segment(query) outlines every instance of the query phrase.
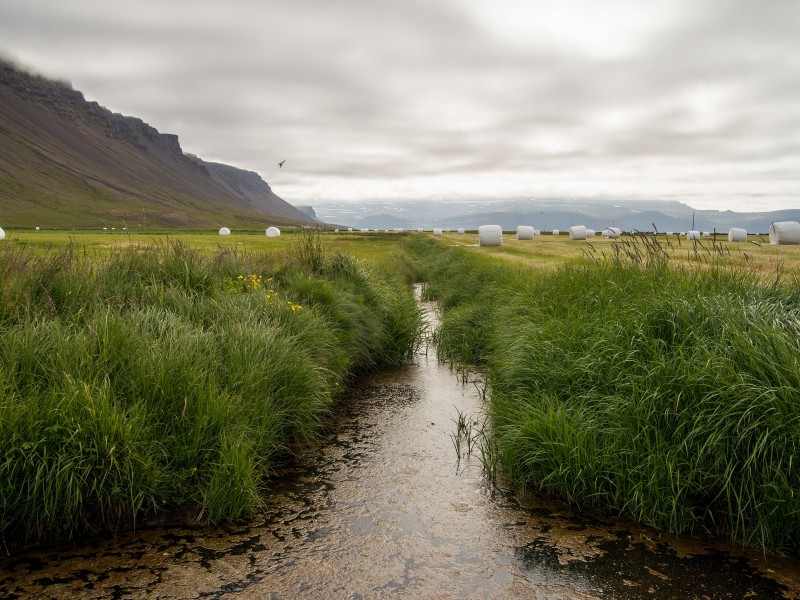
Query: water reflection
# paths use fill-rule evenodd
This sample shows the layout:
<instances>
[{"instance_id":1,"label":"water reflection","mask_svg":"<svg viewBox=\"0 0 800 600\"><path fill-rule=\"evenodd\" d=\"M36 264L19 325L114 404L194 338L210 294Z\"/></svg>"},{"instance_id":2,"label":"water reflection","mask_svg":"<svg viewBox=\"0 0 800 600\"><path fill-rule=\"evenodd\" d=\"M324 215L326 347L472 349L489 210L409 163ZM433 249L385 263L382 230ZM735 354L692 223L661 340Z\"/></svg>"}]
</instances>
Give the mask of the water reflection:
<instances>
[{"instance_id":1,"label":"water reflection","mask_svg":"<svg viewBox=\"0 0 800 600\"><path fill-rule=\"evenodd\" d=\"M93 539L74 546L65 544L11 556L0 564L0 598L378 598L403 596L411 598L800 598L799 561L772 559L764 564L757 554L729 555L719 543L689 538L678 541L623 521L571 511L560 505L530 496L521 499L501 484L497 489L487 485L476 456L457 462L452 438L457 412L476 416L482 407L477 386L462 385L428 347L418 355L415 367L382 374L362 382L342 401L326 441L301 466L278 477L271 486L263 515L249 523L216 528L202 526L152 527L111 539Z\"/></svg>"}]
</instances>

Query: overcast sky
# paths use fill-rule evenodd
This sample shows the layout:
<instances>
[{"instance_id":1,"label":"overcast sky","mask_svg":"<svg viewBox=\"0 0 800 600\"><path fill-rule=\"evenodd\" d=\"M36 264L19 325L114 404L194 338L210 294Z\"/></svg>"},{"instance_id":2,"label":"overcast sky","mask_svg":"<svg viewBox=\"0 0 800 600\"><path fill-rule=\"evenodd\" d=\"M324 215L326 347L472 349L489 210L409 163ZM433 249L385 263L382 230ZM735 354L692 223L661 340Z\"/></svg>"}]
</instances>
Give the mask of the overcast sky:
<instances>
[{"instance_id":1,"label":"overcast sky","mask_svg":"<svg viewBox=\"0 0 800 600\"><path fill-rule=\"evenodd\" d=\"M185 152L259 172L278 195L295 204L313 203L317 199L357 200L407 198L597 197L678 199L700 209L763 210L800 207L800 0L233 0L213 2L202 0L0 0L0 53L46 75L62 79L111 110L141 118L162 132L177 134Z\"/></svg>"}]
</instances>

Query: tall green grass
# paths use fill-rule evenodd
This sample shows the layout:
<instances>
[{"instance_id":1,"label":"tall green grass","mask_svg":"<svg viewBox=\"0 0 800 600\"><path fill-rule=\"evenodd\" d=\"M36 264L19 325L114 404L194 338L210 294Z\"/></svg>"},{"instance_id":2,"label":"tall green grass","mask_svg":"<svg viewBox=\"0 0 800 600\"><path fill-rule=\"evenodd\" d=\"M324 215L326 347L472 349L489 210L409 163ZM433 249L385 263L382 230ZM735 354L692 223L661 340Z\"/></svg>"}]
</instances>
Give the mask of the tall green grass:
<instances>
[{"instance_id":1,"label":"tall green grass","mask_svg":"<svg viewBox=\"0 0 800 600\"><path fill-rule=\"evenodd\" d=\"M703 531L731 536L732 540L798 556L800 549L800 305L796 285L763 285L756 276L740 270L670 268L665 261L586 261L586 266L549 273L505 265L476 254L416 241L419 269L429 295L441 298L446 314L439 334L441 354L450 361L483 361L491 384L490 411L502 465L522 488L535 487L576 505L604 509L676 533Z\"/></svg>"},{"instance_id":2,"label":"tall green grass","mask_svg":"<svg viewBox=\"0 0 800 600\"><path fill-rule=\"evenodd\" d=\"M34 255L21 246L5 245L0 249L0 530L6 545L91 529L112 529L162 512L193 507L198 516L213 521L243 517L257 511L272 468L288 454L304 452L315 439L336 393L357 373L407 361L421 338L420 313L404 281L379 277L349 256L276 255L223 249L204 254L175 239L90 255L72 246Z\"/></svg>"}]
</instances>

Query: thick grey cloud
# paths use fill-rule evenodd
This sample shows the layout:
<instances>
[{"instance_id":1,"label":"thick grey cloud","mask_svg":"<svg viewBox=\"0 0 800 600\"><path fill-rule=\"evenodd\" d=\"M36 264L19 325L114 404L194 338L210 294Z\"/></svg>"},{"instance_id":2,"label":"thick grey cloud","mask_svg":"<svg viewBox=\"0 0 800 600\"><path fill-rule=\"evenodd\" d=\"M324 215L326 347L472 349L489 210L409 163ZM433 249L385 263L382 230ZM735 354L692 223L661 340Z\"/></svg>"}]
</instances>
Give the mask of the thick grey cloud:
<instances>
[{"instance_id":1,"label":"thick grey cloud","mask_svg":"<svg viewBox=\"0 0 800 600\"><path fill-rule=\"evenodd\" d=\"M86 96L116 111L139 116L162 131L178 134L186 152L260 172L279 194L296 203L312 202L315 197L351 199L538 195L666 197L682 199L698 207L765 209L799 206L800 122L800 3L793 0L653 0L564 0L496 0L490 3L473 0L337 0L239 0L228 2L143 0L136 3L46 0L0 0L0 51L48 75L71 80Z\"/></svg>"}]
</instances>

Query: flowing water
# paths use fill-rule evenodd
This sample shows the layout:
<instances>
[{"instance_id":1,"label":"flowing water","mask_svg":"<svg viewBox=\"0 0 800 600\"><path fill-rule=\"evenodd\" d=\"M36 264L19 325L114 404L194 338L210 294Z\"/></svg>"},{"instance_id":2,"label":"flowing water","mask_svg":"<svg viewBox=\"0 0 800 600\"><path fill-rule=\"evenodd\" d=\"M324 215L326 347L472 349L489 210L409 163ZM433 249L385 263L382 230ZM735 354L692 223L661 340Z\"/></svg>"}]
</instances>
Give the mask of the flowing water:
<instances>
[{"instance_id":1,"label":"flowing water","mask_svg":"<svg viewBox=\"0 0 800 600\"><path fill-rule=\"evenodd\" d=\"M495 487L485 479L478 450L458 461L454 436L459 413L481 422L481 385L463 382L438 361L431 347L419 353L414 366L365 379L341 402L327 438L303 464L274 479L263 515L250 522L217 528L197 525L148 527L112 538L99 538L16 553L0 561L0 598L272 598L516 598L571 599L800 598L800 561L731 551L725 541L670 536L618 519L580 513L532 495L520 498L499 481ZM462 439L461 452L466 454L466 439Z\"/></svg>"}]
</instances>

